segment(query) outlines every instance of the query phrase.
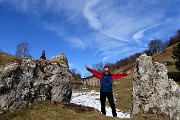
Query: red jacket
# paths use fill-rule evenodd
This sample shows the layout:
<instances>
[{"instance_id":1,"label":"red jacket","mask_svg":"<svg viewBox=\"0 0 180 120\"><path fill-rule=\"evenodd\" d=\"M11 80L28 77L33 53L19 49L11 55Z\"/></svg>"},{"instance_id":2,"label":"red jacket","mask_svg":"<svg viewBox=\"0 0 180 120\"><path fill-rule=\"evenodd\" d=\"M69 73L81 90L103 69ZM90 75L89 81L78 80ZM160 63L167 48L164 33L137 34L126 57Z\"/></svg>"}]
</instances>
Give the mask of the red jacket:
<instances>
[{"instance_id":1,"label":"red jacket","mask_svg":"<svg viewBox=\"0 0 180 120\"><path fill-rule=\"evenodd\" d=\"M103 73L101 72L99 72L90 68L87 68L87 70L97 77L100 78L101 78ZM112 76L112 80L116 79L121 78L128 75L129 74L123 73L121 74L111 74Z\"/></svg>"}]
</instances>

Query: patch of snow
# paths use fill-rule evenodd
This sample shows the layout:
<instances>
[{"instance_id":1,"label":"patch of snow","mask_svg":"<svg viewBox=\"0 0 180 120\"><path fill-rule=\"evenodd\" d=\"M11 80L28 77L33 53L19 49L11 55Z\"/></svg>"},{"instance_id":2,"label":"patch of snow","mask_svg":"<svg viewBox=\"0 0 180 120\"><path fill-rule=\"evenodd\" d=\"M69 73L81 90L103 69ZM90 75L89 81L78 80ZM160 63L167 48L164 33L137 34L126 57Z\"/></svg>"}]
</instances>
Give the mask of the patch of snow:
<instances>
[{"instance_id":1,"label":"patch of snow","mask_svg":"<svg viewBox=\"0 0 180 120\"><path fill-rule=\"evenodd\" d=\"M92 107L99 110L100 111L101 111L100 96L100 92L97 92L93 90L90 92L73 92L72 96L71 103L73 103L86 106ZM117 117L120 118L130 118L130 113L124 113L117 109L116 108L117 112ZM107 116L111 116L112 118L112 111L110 107L106 107L106 114Z\"/></svg>"},{"instance_id":2,"label":"patch of snow","mask_svg":"<svg viewBox=\"0 0 180 120\"><path fill-rule=\"evenodd\" d=\"M81 88L84 89L89 89L87 88Z\"/></svg>"}]
</instances>

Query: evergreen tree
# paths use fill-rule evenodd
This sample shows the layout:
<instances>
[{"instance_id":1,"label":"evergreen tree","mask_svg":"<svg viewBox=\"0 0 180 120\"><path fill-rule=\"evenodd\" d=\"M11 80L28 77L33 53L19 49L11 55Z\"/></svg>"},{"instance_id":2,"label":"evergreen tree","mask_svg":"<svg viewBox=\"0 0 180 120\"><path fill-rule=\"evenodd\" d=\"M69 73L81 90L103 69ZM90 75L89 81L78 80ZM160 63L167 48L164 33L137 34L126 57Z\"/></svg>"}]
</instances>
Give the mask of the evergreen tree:
<instances>
[{"instance_id":1,"label":"evergreen tree","mask_svg":"<svg viewBox=\"0 0 180 120\"><path fill-rule=\"evenodd\" d=\"M172 57L176 60L175 64L178 71L179 70L180 72L180 40L177 44L177 46L174 46L173 49L172 54L174 55Z\"/></svg>"},{"instance_id":2,"label":"evergreen tree","mask_svg":"<svg viewBox=\"0 0 180 120\"><path fill-rule=\"evenodd\" d=\"M180 31L179 29L176 33L176 35L170 38L168 45L168 47L175 44L179 41L180 41Z\"/></svg>"},{"instance_id":3,"label":"evergreen tree","mask_svg":"<svg viewBox=\"0 0 180 120\"><path fill-rule=\"evenodd\" d=\"M42 51L42 55L41 55L40 59L42 59L46 60L45 51Z\"/></svg>"}]
</instances>

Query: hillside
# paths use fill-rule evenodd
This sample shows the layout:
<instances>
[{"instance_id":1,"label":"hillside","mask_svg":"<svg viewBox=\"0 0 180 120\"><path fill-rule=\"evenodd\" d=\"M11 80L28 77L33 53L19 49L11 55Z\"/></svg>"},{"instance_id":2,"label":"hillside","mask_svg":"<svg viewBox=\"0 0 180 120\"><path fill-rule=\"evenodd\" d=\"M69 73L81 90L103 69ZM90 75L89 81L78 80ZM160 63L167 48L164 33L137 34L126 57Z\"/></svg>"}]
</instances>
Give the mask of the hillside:
<instances>
[{"instance_id":1,"label":"hillside","mask_svg":"<svg viewBox=\"0 0 180 120\"><path fill-rule=\"evenodd\" d=\"M156 61L162 63L166 61L169 61L174 62L175 61L172 57L172 53L173 47L177 45L176 43L175 45L173 45L164 50L163 51L156 54L152 56L153 61L156 62Z\"/></svg>"},{"instance_id":2,"label":"hillside","mask_svg":"<svg viewBox=\"0 0 180 120\"><path fill-rule=\"evenodd\" d=\"M71 120L85 120L83 119L92 120L96 119L105 120L115 120L120 118L115 118L109 117L102 115L99 111L86 107L80 107L74 106L72 105L71 107L60 103L57 103L45 101L46 102L40 102L36 103L32 106L16 112L12 112L1 115L0 119L18 120L27 119L32 120L39 119L51 120L49 119L60 120L68 119ZM116 108L123 111L124 112L130 112L132 108L132 80L133 68L134 64L130 64L122 67L121 68L114 71L112 72L117 73L122 72L126 70L127 68L131 70L131 74L121 79L114 81L113 91L114 91L116 102ZM170 46L165 50L151 57L155 63L157 61L162 63L166 61L169 61L174 62L174 59L170 56L172 56L172 52L173 46ZM156 116L150 113L148 114L142 114L134 118L131 119L134 120L143 120L147 119L152 120L164 120L168 119L163 116ZM180 78L180 72L176 70L174 65L169 65L171 66L167 66L169 77L174 78L176 82L180 84L180 81L177 79ZM0 56L1 56L5 56L3 58L1 57L1 60L0 64L1 66L9 62L16 60L16 58L10 55L1 52ZM99 88L100 87L92 87L84 91L97 90L98 92ZM108 102L106 106L109 106ZM3 59L4 62L2 62ZM80 88L79 91L81 91Z\"/></svg>"},{"instance_id":3,"label":"hillside","mask_svg":"<svg viewBox=\"0 0 180 120\"><path fill-rule=\"evenodd\" d=\"M123 78L119 80L117 80L116 84L114 86L114 91L118 93L119 93L118 99L122 102L118 103L119 107L123 107L120 109L122 109L126 110L131 109L131 104L126 105L128 104L125 103L130 103L131 99L132 83L132 79L133 67L130 67L131 73L128 77ZM152 56L152 58L154 62L158 62L162 63L166 61L174 62L174 59L172 57L172 50L174 45L169 47L168 48L161 52ZM180 71L178 71L175 67L175 65L169 65L171 66L166 66L168 71L169 78L173 78L180 86ZM114 73L118 73L123 71L130 66L134 66L134 63L129 65L124 66L119 69L115 70Z\"/></svg>"},{"instance_id":4,"label":"hillside","mask_svg":"<svg viewBox=\"0 0 180 120\"><path fill-rule=\"evenodd\" d=\"M174 46L178 44L176 44L174 45L169 47L165 50L157 54L152 57L154 62L159 61L157 62L163 63L167 61L169 61L173 63L176 61L172 58L172 51ZM180 71L177 70L175 66L176 65L169 65L171 66L166 66L168 71L168 75L170 79L171 78L178 83L179 86L180 84Z\"/></svg>"},{"instance_id":5,"label":"hillside","mask_svg":"<svg viewBox=\"0 0 180 120\"><path fill-rule=\"evenodd\" d=\"M18 59L15 57L9 54L2 52L0 52L0 67L5 65L5 64L13 62L13 61L17 61Z\"/></svg>"},{"instance_id":6,"label":"hillside","mask_svg":"<svg viewBox=\"0 0 180 120\"><path fill-rule=\"evenodd\" d=\"M152 56L153 63L154 62L164 63L167 62L174 63L175 61L172 57L172 53L173 47L177 44L173 45L169 47L163 51L156 54ZM170 78L174 79L180 86L180 78L179 80L180 76L180 71L177 70L174 64L172 65L170 65L166 66L168 71L169 78ZM134 63L131 64L129 64L121 67L121 68L114 71L112 72L117 73L122 72L127 70L131 70L133 73Z\"/></svg>"}]
</instances>

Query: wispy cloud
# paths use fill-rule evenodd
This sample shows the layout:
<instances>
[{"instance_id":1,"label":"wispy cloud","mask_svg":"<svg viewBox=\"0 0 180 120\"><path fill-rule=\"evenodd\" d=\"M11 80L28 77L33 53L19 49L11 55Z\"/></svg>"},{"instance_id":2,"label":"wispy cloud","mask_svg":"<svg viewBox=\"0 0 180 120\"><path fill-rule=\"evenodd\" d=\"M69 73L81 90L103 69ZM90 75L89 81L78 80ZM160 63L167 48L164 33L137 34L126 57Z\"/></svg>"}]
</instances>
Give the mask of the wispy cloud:
<instances>
[{"instance_id":1,"label":"wispy cloud","mask_svg":"<svg viewBox=\"0 0 180 120\"><path fill-rule=\"evenodd\" d=\"M76 37L77 38L73 37L75 38L69 38L69 40L74 47L81 48L83 51L85 49L85 45L84 45L82 40L80 38Z\"/></svg>"},{"instance_id":2,"label":"wispy cloud","mask_svg":"<svg viewBox=\"0 0 180 120\"><path fill-rule=\"evenodd\" d=\"M92 47L96 49L95 54L101 57L103 61L109 60L113 57L115 57L126 54L127 55L132 53L138 51L145 49L149 40L158 38L163 39L167 38L171 33L173 34L175 30L179 29L180 21L180 0L152 0L148 1L140 0L80 0L46 0L42 1L30 0L0 0L0 4L6 4L11 6L10 9L14 9L18 11L26 14L37 19L44 29L48 30L53 32L59 36L72 43L74 47L84 50L88 47Z\"/></svg>"},{"instance_id":3,"label":"wispy cloud","mask_svg":"<svg viewBox=\"0 0 180 120\"><path fill-rule=\"evenodd\" d=\"M93 29L97 30L101 28L101 24L97 18L97 14L93 11L93 7L95 6L98 1L99 0L93 0L88 3L87 4L84 9L83 12L84 10L84 15L87 19L89 24Z\"/></svg>"},{"instance_id":4,"label":"wispy cloud","mask_svg":"<svg viewBox=\"0 0 180 120\"><path fill-rule=\"evenodd\" d=\"M80 28L77 28L80 26L82 17L83 15L83 10L87 0L81 1L83 0L76 0L76 2L75 2L72 0L46 0L42 1L22 0L11 0L7 1L3 0L1 1L6 4L11 6L11 10L12 9L30 16L38 21L39 21L40 25L46 30L52 31L62 38L64 37L64 40L66 40L69 42L73 43L73 47L79 48L84 50L84 49L86 45L83 44L87 43L85 41L81 41L79 37L75 35L71 34L76 30ZM71 30L72 32L72 33L70 32Z\"/></svg>"},{"instance_id":5,"label":"wispy cloud","mask_svg":"<svg viewBox=\"0 0 180 120\"><path fill-rule=\"evenodd\" d=\"M163 38L167 37L164 33L163 37L159 34L158 33L164 29L168 24L168 27L174 28L175 25L176 27L175 31L179 28L176 25L176 23L180 22L180 20L176 20L175 21L174 16L176 19L180 17L179 12L179 7L180 3L176 0L172 2L170 0L165 2L162 0L157 0L145 1L141 0L139 1L135 0L119 1L115 0L113 1L109 1L103 2L105 1L96 2L96 4L91 5L91 11L90 11L86 14L88 21L91 21L91 16L97 21L101 24L101 27L96 28L89 23L90 26L96 30L98 30L99 33L104 35L104 36L110 40L104 39L104 41L103 46L99 45L100 46L96 53L101 52L102 52L103 60L105 60L114 56L133 50L137 49L137 48L142 50L146 48L145 47L148 41L152 39L156 39L158 34L159 38ZM117 48L121 49L122 52L118 52ZM112 45L108 42L111 41ZM173 22L175 24L169 24ZM136 46L134 49L133 45ZM108 51L111 50L112 52ZM172 10L173 7L173 12ZM102 47L105 46L107 47Z\"/></svg>"}]
</instances>

